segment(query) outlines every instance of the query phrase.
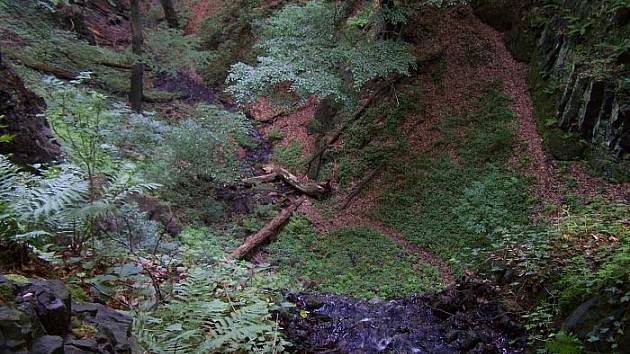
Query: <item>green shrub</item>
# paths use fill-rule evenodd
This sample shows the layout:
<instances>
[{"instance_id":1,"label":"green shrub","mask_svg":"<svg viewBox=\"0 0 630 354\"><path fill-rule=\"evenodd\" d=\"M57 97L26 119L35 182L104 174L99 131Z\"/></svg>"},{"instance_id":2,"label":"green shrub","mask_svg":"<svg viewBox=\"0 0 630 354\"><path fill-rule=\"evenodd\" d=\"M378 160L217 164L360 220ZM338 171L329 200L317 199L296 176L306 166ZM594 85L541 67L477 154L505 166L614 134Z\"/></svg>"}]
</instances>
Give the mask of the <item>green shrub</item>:
<instances>
[{"instance_id":1,"label":"green shrub","mask_svg":"<svg viewBox=\"0 0 630 354\"><path fill-rule=\"evenodd\" d=\"M186 208L203 218L213 215L221 214L220 205L214 201L212 191L240 180L242 164L237 157L239 137L250 135L252 125L243 114L227 112L214 106L198 104L190 117L165 130L160 137L161 146L152 153L151 160L145 164L144 172L148 179L157 181L164 186L163 197L177 206Z\"/></svg>"},{"instance_id":2,"label":"green shrub","mask_svg":"<svg viewBox=\"0 0 630 354\"><path fill-rule=\"evenodd\" d=\"M574 336L562 331L557 333L551 341L547 342L545 346L549 353L554 354L579 354L583 352L581 342Z\"/></svg>"},{"instance_id":3,"label":"green shrub","mask_svg":"<svg viewBox=\"0 0 630 354\"><path fill-rule=\"evenodd\" d=\"M272 128L267 131L267 138L272 142L279 141L283 140L284 136L282 132L278 129L276 128Z\"/></svg>"},{"instance_id":4,"label":"green shrub","mask_svg":"<svg viewBox=\"0 0 630 354\"><path fill-rule=\"evenodd\" d=\"M284 147L280 146L276 146L273 148L272 157L273 161L285 167L294 172L300 171L304 164L304 159L302 155L302 145L298 142L291 142L288 146Z\"/></svg>"},{"instance_id":5,"label":"green shrub","mask_svg":"<svg viewBox=\"0 0 630 354\"><path fill-rule=\"evenodd\" d=\"M397 41L375 39L353 28L348 28L344 31L339 31L337 24L341 19L334 4L317 1L310 1L303 5L288 5L264 22L259 31L259 40L256 46L263 54L254 66L243 63L233 64L226 81L229 86L228 90L240 104L252 103L260 96L275 98L279 84L289 84L289 91L304 99L313 95L322 98L331 97L339 101L346 101L367 82L376 78L383 78L393 73L408 74L415 60L405 44ZM352 74L352 82L348 85L344 84L343 71Z\"/></svg>"}]
</instances>

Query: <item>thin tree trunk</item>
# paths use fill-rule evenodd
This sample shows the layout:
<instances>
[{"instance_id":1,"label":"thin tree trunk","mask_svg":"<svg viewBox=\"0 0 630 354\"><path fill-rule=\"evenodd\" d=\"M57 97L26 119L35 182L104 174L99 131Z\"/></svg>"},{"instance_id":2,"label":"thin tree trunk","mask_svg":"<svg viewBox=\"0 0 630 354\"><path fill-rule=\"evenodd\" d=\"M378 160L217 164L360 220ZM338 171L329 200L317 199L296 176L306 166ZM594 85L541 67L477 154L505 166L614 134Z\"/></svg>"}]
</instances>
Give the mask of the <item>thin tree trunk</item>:
<instances>
[{"instance_id":1,"label":"thin tree trunk","mask_svg":"<svg viewBox=\"0 0 630 354\"><path fill-rule=\"evenodd\" d=\"M169 27L174 29L179 28L179 24L177 14L173 4L172 0L160 0L162 6L164 11L165 17Z\"/></svg>"},{"instance_id":2,"label":"thin tree trunk","mask_svg":"<svg viewBox=\"0 0 630 354\"><path fill-rule=\"evenodd\" d=\"M144 65L141 58L143 43L142 24L140 11L139 0L131 0L130 3L132 40L132 51L137 57L136 62L132 68L129 97L130 104L133 110L139 113L142 109L143 89L143 83Z\"/></svg>"}]
</instances>

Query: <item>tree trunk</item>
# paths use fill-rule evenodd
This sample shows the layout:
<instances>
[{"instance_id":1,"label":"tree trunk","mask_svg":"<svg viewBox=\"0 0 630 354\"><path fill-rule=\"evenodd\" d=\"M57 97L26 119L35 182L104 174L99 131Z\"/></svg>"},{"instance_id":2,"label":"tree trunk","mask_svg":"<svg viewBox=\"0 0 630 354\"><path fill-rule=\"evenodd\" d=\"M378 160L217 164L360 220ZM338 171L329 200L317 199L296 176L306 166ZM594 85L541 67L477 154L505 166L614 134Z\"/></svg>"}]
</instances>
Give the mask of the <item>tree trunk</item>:
<instances>
[{"instance_id":1,"label":"tree trunk","mask_svg":"<svg viewBox=\"0 0 630 354\"><path fill-rule=\"evenodd\" d=\"M164 11L165 17L169 27L174 29L179 28L178 18L172 0L160 0L162 6Z\"/></svg>"},{"instance_id":2,"label":"tree trunk","mask_svg":"<svg viewBox=\"0 0 630 354\"><path fill-rule=\"evenodd\" d=\"M252 185L269 182L280 179L293 188L302 193L317 199L322 199L330 193L330 184L319 184L311 180L304 178L301 179L291 173L287 170L278 166L272 165L267 165L262 168L267 174L260 176L245 179L243 182L248 185Z\"/></svg>"},{"instance_id":3,"label":"tree trunk","mask_svg":"<svg viewBox=\"0 0 630 354\"><path fill-rule=\"evenodd\" d=\"M142 24L139 3L140 0L131 0L130 3L132 40L132 52L137 56L136 61L132 69L129 96L130 105L134 111L138 112L142 111L143 83L144 65L141 58L143 43Z\"/></svg>"},{"instance_id":4,"label":"tree trunk","mask_svg":"<svg viewBox=\"0 0 630 354\"><path fill-rule=\"evenodd\" d=\"M234 250L231 254L235 259L243 259L258 247L271 237L277 234L287 221L295 210L304 202L305 198L302 197L283 210L260 230L255 234L247 238L244 244Z\"/></svg>"}]
</instances>

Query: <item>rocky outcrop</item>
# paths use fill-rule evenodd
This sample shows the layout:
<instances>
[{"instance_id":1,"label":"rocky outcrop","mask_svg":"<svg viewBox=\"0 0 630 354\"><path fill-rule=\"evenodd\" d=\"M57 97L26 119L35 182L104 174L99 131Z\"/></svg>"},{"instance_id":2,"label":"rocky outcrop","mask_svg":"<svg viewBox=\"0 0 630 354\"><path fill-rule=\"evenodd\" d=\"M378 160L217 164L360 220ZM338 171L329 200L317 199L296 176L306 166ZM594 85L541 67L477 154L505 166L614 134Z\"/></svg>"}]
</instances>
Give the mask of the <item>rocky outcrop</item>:
<instances>
[{"instance_id":1,"label":"rocky outcrop","mask_svg":"<svg viewBox=\"0 0 630 354\"><path fill-rule=\"evenodd\" d=\"M22 163L30 164L51 162L59 157L61 153L60 147L51 141L52 135L45 119L39 115L46 109L44 101L26 88L19 76L7 65L0 62L0 102L0 116L4 116L0 124L7 127L0 130L0 134L8 134L13 135L12 142L5 144L0 144L0 154L12 154L15 160Z\"/></svg>"},{"instance_id":2,"label":"rocky outcrop","mask_svg":"<svg viewBox=\"0 0 630 354\"><path fill-rule=\"evenodd\" d=\"M536 45L536 38L539 33L538 29L530 26L529 19L531 15L537 13L540 5L540 0L471 0L471 6L473 7L475 15L483 21L504 34L506 45L516 60L523 62L529 62Z\"/></svg>"},{"instance_id":3,"label":"rocky outcrop","mask_svg":"<svg viewBox=\"0 0 630 354\"><path fill-rule=\"evenodd\" d=\"M507 46L518 60L532 63L534 70L540 70L550 86L562 88L555 106L556 112L546 112L542 119L547 123L551 115L556 115L558 127L589 143L592 148L591 159L606 160L612 162L606 169L605 174L615 174L612 170L621 171L630 169L630 122L628 115L630 104L630 94L623 78L627 76L627 69L593 70L590 65L586 65L577 50L584 37L575 36L575 27L581 25L575 23L569 24L558 9L544 12L539 0L518 1L514 0L473 0L471 3L477 16L485 22L503 32ZM609 31L623 32L630 20L630 8L619 7L604 24L596 23L581 24L587 26L598 26L597 28L587 27L590 32L605 33ZM588 18L595 10L602 14L602 3L597 1L581 0L565 0L562 6L577 18ZM616 59L618 65L627 64L628 59L623 57L629 55L627 51L618 55ZM548 141L547 146L564 145ZM587 61L596 61L604 58L587 58ZM564 154L552 152L557 158ZM570 34L572 26L574 35ZM626 180L625 176L617 176Z\"/></svg>"},{"instance_id":4,"label":"rocky outcrop","mask_svg":"<svg viewBox=\"0 0 630 354\"><path fill-rule=\"evenodd\" d=\"M11 281L0 275L0 353L64 354L77 353L91 353L116 354L131 353L130 334L132 319L126 315L100 304L73 304L69 293L62 282L57 280L42 280L30 279Z\"/></svg>"},{"instance_id":5,"label":"rocky outcrop","mask_svg":"<svg viewBox=\"0 0 630 354\"><path fill-rule=\"evenodd\" d=\"M617 161L622 162L630 160L630 118L628 112L630 108L630 94L621 81L580 67L576 62L576 44L566 36L566 25L561 17L555 16L547 24L539 40L538 44L540 55L538 59L546 77L563 86L565 90L557 104L557 116L558 126L564 130L575 133L596 147L605 151Z\"/></svg>"}]
</instances>

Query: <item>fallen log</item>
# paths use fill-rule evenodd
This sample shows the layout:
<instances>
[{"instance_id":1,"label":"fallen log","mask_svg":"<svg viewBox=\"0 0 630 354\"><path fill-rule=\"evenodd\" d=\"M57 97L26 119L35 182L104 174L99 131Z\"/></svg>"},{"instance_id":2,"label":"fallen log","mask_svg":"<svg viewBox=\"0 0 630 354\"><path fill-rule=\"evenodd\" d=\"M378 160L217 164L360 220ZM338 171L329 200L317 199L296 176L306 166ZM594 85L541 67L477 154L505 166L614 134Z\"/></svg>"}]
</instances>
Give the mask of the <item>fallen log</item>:
<instances>
[{"instance_id":1,"label":"fallen log","mask_svg":"<svg viewBox=\"0 0 630 354\"><path fill-rule=\"evenodd\" d=\"M247 185L254 185L262 183L272 182L278 178L278 175L275 173L270 173L268 174L262 175L244 179L242 182Z\"/></svg>"},{"instance_id":2,"label":"fallen log","mask_svg":"<svg viewBox=\"0 0 630 354\"><path fill-rule=\"evenodd\" d=\"M248 178L243 180L243 183L249 185L253 185L261 183L270 182L279 179L298 191L311 197L318 199L322 198L329 194L330 190L330 186L327 184L319 184L313 181L306 179L301 179L291 173L287 170L281 167L273 165L267 165L262 168L267 173L264 175Z\"/></svg>"},{"instance_id":3,"label":"fallen log","mask_svg":"<svg viewBox=\"0 0 630 354\"><path fill-rule=\"evenodd\" d=\"M133 69L133 65L113 62L103 61L97 61L96 64L116 69L125 70L131 70ZM146 71L152 71L151 67L145 66L144 69Z\"/></svg>"},{"instance_id":4,"label":"fallen log","mask_svg":"<svg viewBox=\"0 0 630 354\"><path fill-rule=\"evenodd\" d=\"M60 79L65 80L75 80L78 75L74 73L58 67L43 63L31 62L24 61L23 64L27 67L34 70L44 73L52 75Z\"/></svg>"},{"instance_id":5,"label":"fallen log","mask_svg":"<svg viewBox=\"0 0 630 354\"><path fill-rule=\"evenodd\" d=\"M330 186L327 184L319 184L311 180L305 179L301 179L291 173L287 170L278 166L272 165L263 166L263 170L269 174L275 174L286 183L295 189L307 195L317 199L320 199L327 195L330 191Z\"/></svg>"},{"instance_id":6,"label":"fallen log","mask_svg":"<svg viewBox=\"0 0 630 354\"><path fill-rule=\"evenodd\" d=\"M276 235L289 219L294 211L304 202L305 197L301 197L296 201L283 210L260 230L252 236L248 237L244 243L233 251L232 250L231 257L238 259L243 259L272 236Z\"/></svg>"}]
</instances>

